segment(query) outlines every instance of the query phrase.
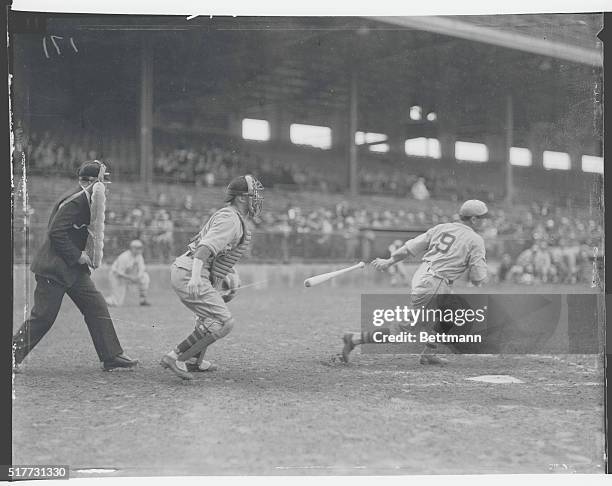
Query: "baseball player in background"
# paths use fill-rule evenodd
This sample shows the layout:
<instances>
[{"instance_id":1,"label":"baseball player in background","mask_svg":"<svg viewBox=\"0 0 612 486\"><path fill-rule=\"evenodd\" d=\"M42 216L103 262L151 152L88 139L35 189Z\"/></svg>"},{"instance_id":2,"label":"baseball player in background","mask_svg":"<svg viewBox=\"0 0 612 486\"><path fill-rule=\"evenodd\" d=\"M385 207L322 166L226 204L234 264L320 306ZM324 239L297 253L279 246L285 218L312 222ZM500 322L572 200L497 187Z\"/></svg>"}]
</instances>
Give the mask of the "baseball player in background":
<instances>
[{"instance_id":1,"label":"baseball player in background","mask_svg":"<svg viewBox=\"0 0 612 486\"><path fill-rule=\"evenodd\" d=\"M451 293L453 283L467 271L470 282L477 286L484 285L488 276L484 239L476 232L482 227L482 221L488 214L488 208L484 202L477 200L467 200L459 210L460 221L440 224L433 227L423 234L410 240L393 252L388 259L376 258L371 264L376 270L384 271L409 257L422 258L422 262L412 278L411 301L413 308L427 307L435 302L435 295ZM348 363L350 353L356 345L373 342L371 332L358 334L348 333L343 336L344 346L342 352L342 360ZM443 364L444 360L434 354L435 344L427 344L420 356L420 364Z\"/></svg>"},{"instance_id":2,"label":"baseball player in background","mask_svg":"<svg viewBox=\"0 0 612 486\"><path fill-rule=\"evenodd\" d=\"M252 174L234 178L227 187L225 199L226 206L214 213L201 230L190 242L187 251L176 259L171 268L171 284L182 303L196 315L196 323L194 331L162 358L161 365L183 379L188 380L194 378L190 372L209 371L214 369L214 365L203 358L209 345L227 335L234 326L234 320L226 304L234 297L236 288L240 285L234 266L249 248L251 233L247 227L246 218L252 218L260 214L263 201L263 186Z\"/></svg>"},{"instance_id":3,"label":"baseball player in background","mask_svg":"<svg viewBox=\"0 0 612 486\"><path fill-rule=\"evenodd\" d=\"M109 278L111 290L111 295L105 299L109 306L121 306L124 302L128 286L132 285L138 288L141 307L150 305L147 299L147 294L150 282L150 278L146 270L143 254L144 249L143 244L140 240L133 240L130 244L129 249L120 254L112 264L109 274Z\"/></svg>"}]
</instances>

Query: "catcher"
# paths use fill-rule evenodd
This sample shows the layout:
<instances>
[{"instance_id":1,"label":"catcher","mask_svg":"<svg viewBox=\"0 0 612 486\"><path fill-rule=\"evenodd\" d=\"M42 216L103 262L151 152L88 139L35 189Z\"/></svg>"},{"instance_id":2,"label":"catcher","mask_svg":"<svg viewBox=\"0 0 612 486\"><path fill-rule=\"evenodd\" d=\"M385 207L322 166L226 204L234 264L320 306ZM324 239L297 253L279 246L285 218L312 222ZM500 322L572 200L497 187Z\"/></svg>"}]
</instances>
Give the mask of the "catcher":
<instances>
[{"instance_id":1,"label":"catcher","mask_svg":"<svg viewBox=\"0 0 612 486\"><path fill-rule=\"evenodd\" d=\"M102 254L104 218L104 182L107 175L106 166L98 160L83 162L78 171L78 185L64 194L52 209L45 240L32 262L31 271L35 274L36 284L34 303L30 316L23 324L13 338L14 370L18 372L22 361L43 337L55 322L65 293L74 302L83 315L104 371L109 371L119 368L134 368L138 362L124 355L104 298L96 288L90 276L90 269L100 265ZM85 249L93 246L92 257Z\"/></svg>"},{"instance_id":2,"label":"catcher","mask_svg":"<svg viewBox=\"0 0 612 486\"><path fill-rule=\"evenodd\" d=\"M214 365L203 359L208 346L227 335L234 327L234 320L226 304L235 296L235 289L240 285L238 277L233 267L241 258L248 249L251 238L245 219L257 216L261 211L263 200L263 186L252 174L234 178L226 188L225 206L213 214L201 230L190 242L187 251L176 259L171 268L171 284L182 303L196 315L196 323L194 331L162 358L161 365L186 381L194 378L190 372L210 371L215 369Z\"/></svg>"},{"instance_id":3,"label":"catcher","mask_svg":"<svg viewBox=\"0 0 612 486\"><path fill-rule=\"evenodd\" d=\"M477 200L467 200L459 210L460 221L436 225L423 234L406 242L392 253L388 259L377 258L371 264L376 270L384 271L409 257L422 257L422 263L412 278L411 303L414 308L433 306L438 303L436 296L451 293L453 282L468 271L470 282L477 286L483 285L487 281L488 272L484 239L477 233L488 214L488 208L484 202ZM343 338L342 361L348 362L350 353L356 345L374 342L370 332L358 334L346 333ZM420 364L443 364L444 360L434 354L435 344L427 344L420 356Z\"/></svg>"}]
</instances>

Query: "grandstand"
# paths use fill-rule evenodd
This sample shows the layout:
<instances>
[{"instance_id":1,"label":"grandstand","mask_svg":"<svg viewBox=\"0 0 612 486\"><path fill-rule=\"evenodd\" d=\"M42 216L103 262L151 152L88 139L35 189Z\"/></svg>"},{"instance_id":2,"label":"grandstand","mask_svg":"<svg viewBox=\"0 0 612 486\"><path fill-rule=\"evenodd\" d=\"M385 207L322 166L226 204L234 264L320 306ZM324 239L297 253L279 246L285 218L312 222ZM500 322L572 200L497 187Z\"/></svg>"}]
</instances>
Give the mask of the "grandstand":
<instances>
[{"instance_id":1,"label":"grandstand","mask_svg":"<svg viewBox=\"0 0 612 486\"><path fill-rule=\"evenodd\" d=\"M589 226L574 243L601 247L601 173L603 169L600 111L601 62L598 15L404 18L243 18L239 20L199 18L187 21L171 17L132 18L92 16L75 21L59 14L45 18L45 32L64 38L57 50L41 49L40 34L19 35L15 40L15 123L23 133L23 152L15 151L15 162L24 159L28 175L28 205L16 204L15 219L28 221L28 245L38 245L50 202L68 185L76 167L87 157L108 160L115 178L109 202L107 255L110 259L133 236L147 237L134 228L130 215L135 208L153 234L159 218L172 220L174 254L220 202L221 189L232 176L249 171L258 175L267 188L266 215L258 224L253 257L266 261L279 253L268 249L290 246L282 260L336 260L384 253L392 240L453 217L458 202L471 197L486 200L498 215L492 224L510 226L490 230L493 260L508 252L513 259L535 243L538 224L548 224L542 208L555 208L554 221L583 221ZM416 198L412 189L421 177L427 191L423 201ZM27 232L16 230L18 248ZM365 240L377 243L363 255ZM151 251L153 260L171 257Z\"/></svg>"}]
</instances>

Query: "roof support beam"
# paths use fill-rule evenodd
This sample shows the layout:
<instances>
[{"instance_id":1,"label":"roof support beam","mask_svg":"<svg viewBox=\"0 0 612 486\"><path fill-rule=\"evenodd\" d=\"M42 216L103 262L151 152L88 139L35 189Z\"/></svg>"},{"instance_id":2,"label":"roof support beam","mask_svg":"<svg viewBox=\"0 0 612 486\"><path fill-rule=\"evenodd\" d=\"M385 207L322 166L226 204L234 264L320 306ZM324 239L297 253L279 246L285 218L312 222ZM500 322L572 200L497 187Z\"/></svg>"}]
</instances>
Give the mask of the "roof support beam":
<instances>
[{"instance_id":1,"label":"roof support beam","mask_svg":"<svg viewBox=\"0 0 612 486\"><path fill-rule=\"evenodd\" d=\"M141 78L140 87L140 176L146 193L149 192L152 180L153 170L152 166L153 154L153 109L154 91L153 48L151 40L146 33L141 38L140 58L141 56L140 71Z\"/></svg>"},{"instance_id":2,"label":"roof support beam","mask_svg":"<svg viewBox=\"0 0 612 486\"><path fill-rule=\"evenodd\" d=\"M465 21L434 16L386 17L368 17L371 19L389 24L401 26L484 43L556 58L577 63L595 66L603 66L603 57L601 52L595 49L584 48L563 43L550 41L522 34L514 33L476 25Z\"/></svg>"},{"instance_id":3,"label":"roof support beam","mask_svg":"<svg viewBox=\"0 0 612 486\"><path fill-rule=\"evenodd\" d=\"M350 73L350 88L349 111L349 118L348 122L349 128L349 141L348 164L348 169L349 191L352 196L356 196L359 190L358 177L358 151L355 139L355 135L358 127L358 81L355 67L353 66Z\"/></svg>"}]
</instances>

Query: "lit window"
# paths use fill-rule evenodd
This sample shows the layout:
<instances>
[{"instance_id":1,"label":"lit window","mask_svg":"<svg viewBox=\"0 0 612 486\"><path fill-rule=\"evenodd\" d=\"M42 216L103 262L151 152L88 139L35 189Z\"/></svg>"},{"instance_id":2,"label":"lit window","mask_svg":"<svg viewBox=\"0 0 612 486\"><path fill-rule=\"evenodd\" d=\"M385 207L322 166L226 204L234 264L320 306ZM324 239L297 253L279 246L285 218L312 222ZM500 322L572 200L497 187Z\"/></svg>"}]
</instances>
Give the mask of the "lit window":
<instances>
[{"instance_id":1,"label":"lit window","mask_svg":"<svg viewBox=\"0 0 612 486\"><path fill-rule=\"evenodd\" d=\"M369 146L369 150L373 152L381 153L385 153L389 151L390 147L387 143L382 143L378 144Z\"/></svg>"},{"instance_id":2,"label":"lit window","mask_svg":"<svg viewBox=\"0 0 612 486\"><path fill-rule=\"evenodd\" d=\"M598 173L603 174L604 168L604 162L602 157L583 155L582 158L582 171L587 172Z\"/></svg>"},{"instance_id":3,"label":"lit window","mask_svg":"<svg viewBox=\"0 0 612 486\"><path fill-rule=\"evenodd\" d=\"M246 118L242 120L242 137L247 140L268 141L270 138L270 129L269 122L265 120L253 119Z\"/></svg>"},{"instance_id":4,"label":"lit window","mask_svg":"<svg viewBox=\"0 0 612 486\"><path fill-rule=\"evenodd\" d=\"M485 144L460 141L455 142L455 157L457 160L474 162L487 162L489 158L489 153L488 148Z\"/></svg>"},{"instance_id":5,"label":"lit window","mask_svg":"<svg viewBox=\"0 0 612 486\"><path fill-rule=\"evenodd\" d=\"M532 166L532 155L530 150L526 148L514 147L510 147L510 164L517 166Z\"/></svg>"},{"instance_id":6,"label":"lit window","mask_svg":"<svg viewBox=\"0 0 612 486\"><path fill-rule=\"evenodd\" d=\"M332 144L332 137L331 128L323 126L319 126L299 124L290 124L290 139L293 144L300 145L306 145L324 149L330 149Z\"/></svg>"},{"instance_id":7,"label":"lit window","mask_svg":"<svg viewBox=\"0 0 612 486\"><path fill-rule=\"evenodd\" d=\"M434 112L429 112L426 117L428 121L433 122L437 120L437 114Z\"/></svg>"},{"instance_id":8,"label":"lit window","mask_svg":"<svg viewBox=\"0 0 612 486\"><path fill-rule=\"evenodd\" d=\"M420 106L416 105L410 108L410 113L409 113L411 121L412 120L421 120L422 118L422 109Z\"/></svg>"},{"instance_id":9,"label":"lit window","mask_svg":"<svg viewBox=\"0 0 612 486\"><path fill-rule=\"evenodd\" d=\"M359 131L355 133L355 142L357 145L361 145L365 143L383 142L387 140L387 135L379 133L367 132L363 132Z\"/></svg>"},{"instance_id":10,"label":"lit window","mask_svg":"<svg viewBox=\"0 0 612 486\"><path fill-rule=\"evenodd\" d=\"M355 133L355 144L359 145L368 144L375 144L368 147L369 151L375 152L384 153L389 151L389 144L384 143L388 138L386 134L370 132L363 132L359 131Z\"/></svg>"},{"instance_id":11,"label":"lit window","mask_svg":"<svg viewBox=\"0 0 612 486\"><path fill-rule=\"evenodd\" d=\"M568 153L552 151L543 151L543 168L548 169L569 170L571 166L571 161L570 157Z\"/></svg>"},{"instance_id":12,"label":"lit window","mask_svg":"<svg viewBox=\"0 0 612 486\"><path fill-rule=\"evenodd\" d=\"M419 138L410 139L405 141L405 151L407 155L425 157L429 157L439 159L441 156L441 150L439 141L434 138L419 137Z\"/></svg>"}]
</instances>

